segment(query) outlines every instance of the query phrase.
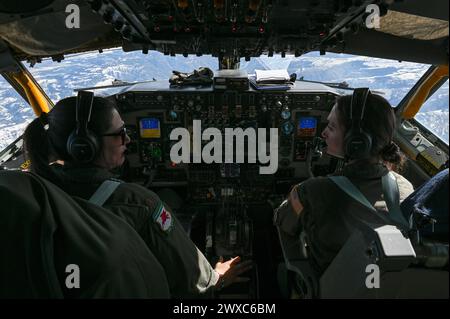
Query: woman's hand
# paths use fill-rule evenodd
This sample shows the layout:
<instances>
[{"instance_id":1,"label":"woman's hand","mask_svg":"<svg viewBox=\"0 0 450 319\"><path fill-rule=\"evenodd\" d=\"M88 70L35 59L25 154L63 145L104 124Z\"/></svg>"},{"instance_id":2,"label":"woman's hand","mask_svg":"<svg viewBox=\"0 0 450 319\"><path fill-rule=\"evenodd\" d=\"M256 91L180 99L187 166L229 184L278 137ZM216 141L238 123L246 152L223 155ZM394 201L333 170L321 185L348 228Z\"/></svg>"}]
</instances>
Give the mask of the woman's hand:
<instances>
[{"instance_id":1,"label":"woman's hand","mask_svg":"<svg viewBox=\"0 0 450 319\"><path fill-rule=\"evenodd\" d=\"M243 273L244 273L252 268L252 261L248 260L240 263L241 259L239 256L231 259L223 263L223 257L220 257L218 261L215 266L215 270L219 275L219 279L216 285L216 289L221 289L230 285L234 283L241 282L246 282L251 279L244 277L238 277Z\"/></svg>"}]
</instances>

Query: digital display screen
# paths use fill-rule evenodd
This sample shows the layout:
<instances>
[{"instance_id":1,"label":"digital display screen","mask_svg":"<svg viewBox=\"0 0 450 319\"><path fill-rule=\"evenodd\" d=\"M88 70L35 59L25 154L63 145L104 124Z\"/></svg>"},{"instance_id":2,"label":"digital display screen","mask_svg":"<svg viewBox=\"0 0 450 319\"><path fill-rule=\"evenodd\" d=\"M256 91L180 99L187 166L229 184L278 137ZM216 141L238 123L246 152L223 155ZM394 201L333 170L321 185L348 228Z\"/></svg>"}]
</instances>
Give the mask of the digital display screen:
<instances>
[{"instance_id":1,"label":"digital display screen","mask_svg":"<svg viewBox=\"0 0 450 319\"><path fill-rule=\"evenodd\" d=\"M307 117L303 118L301 118L300 117L298 129L316 129L317 125L317 119L313 117Z\"/></svg>"},{"instance_id":2,"label":"digital display screen","mask_svg":"<svg viewBox=\"0 0 450 319\"><path fill-rule=\"evenodd\" d=\"M317 118L313 117L300 117L298 121L297 134L298 136L305 137L311 137L315 136L317 127Z\"/></svg>"},{"instance_id":3,"label":"digital display screen","mask_svg":"<svg viewBox=\"0 0 450 319\"><path fill-rule=\"evenodd\" d=\"M161 136L160 120L156 118L142 118L144 119L140 119L140 137L143 138L160 138Z\"/></svg>"}]
</instances>

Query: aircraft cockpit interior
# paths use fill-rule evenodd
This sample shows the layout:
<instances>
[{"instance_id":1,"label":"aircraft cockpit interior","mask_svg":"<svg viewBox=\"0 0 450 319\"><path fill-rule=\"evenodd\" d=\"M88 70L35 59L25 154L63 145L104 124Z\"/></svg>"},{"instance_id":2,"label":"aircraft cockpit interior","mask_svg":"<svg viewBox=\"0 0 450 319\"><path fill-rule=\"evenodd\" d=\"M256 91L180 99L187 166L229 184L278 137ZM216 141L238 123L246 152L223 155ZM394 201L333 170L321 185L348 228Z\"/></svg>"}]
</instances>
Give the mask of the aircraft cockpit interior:
<instances>
[{"instance_id":1,"label":"aircraft cockpit interior","mask_svg":"<svg viewBox=\"0 0 450 319\"><path fill-rule=\"evenodd\" d=\"M178 219L188 236L213 266L221 258L239 257L253 262L253 268L245 273L249 280L218 290L214 297L242 299L279 298L448 298L448 232L438 228L448 224L448 194L432 201L447 206L438 217L422 216L419 222L408 214L409 235L392 226L376 229L366 225L349 239L325 273L319 276L311 267L304 253L307 245L299 238L293 239L274 225L274 215L295 186L311 178L341 173L347 162L342 158L327 154L323 133L329 123L330 115L340 97L353 94L358 87L370 87L381 75L375 72L359 86L300 77L302 69L296 74L271 72L250 74L238 67L259 57L298 58L312 51L317 52L317 59L328 54L348 54L367 57L369 67L378 68L371 58L426 65L411 85L400 94L392 83L385 83L384 97L399 94L394 109L397 125L393 140L405 155L407 165L403 174L417 189L446 171L446 186L448 190L448 120L442 122L447 141L416 119L421 106L441 88L448 94L448 2L436 0L423 1L295 0L157 0L40 0L28 5L13 0L0 3L0 71L6 83L0 89L12 88L27 102L34 118L50 111L58 100L64 98L60 93L46 93L42 88L70 86L72 97L86 90L114 102L124 124L123 142L127 135L125 163L114 171L121 180L153 191ZM171 78L156 78L154 73L139 81L92 86L90 82L71 83L70 74L52 81L40 82L47 65L37 74L32 69L51 60L57 65L81 54L99 55L112 48L119 48L123 53L156 51L165 57L210 57L216 60L217 69L193 67L185 73L174 70ZM17 133L0 152L0 181L2 172L28 170L30 164L25 156L22 135ZM386 290L370 289L367 285L368 265L380 266ZM436 225L441 240L422 240L422 228L430 229ZM89 72L102 72L101 67L85 71L75 63L68 69L89 79ZM270 85L256 80L265 76L276 78ZM0 104L0 129L3 110L9 110L5 104ZM5 111L5 129L12 116ZM0 282L0 296L8 298L8 293L3 290ZM0 192L6 191L8 183L1 182ZM114 89L114 93L99 93L105 88ZM411 80L397 72L404 83ZM434 109L433 117L443 113ZM448 99L445 112L448 119Z\"/></svg>"},{"instance_id":2,"label":"aircraft cockpit interior","mask_svg":"<svg viewBox=\"0 0 450 319\"><path fill-rule=\"evenodd\" d=\"M291 186L314 175L325 175L336 170L338 159L321 158L321 144L320 135L327 122L327 117L339 93L334 89L318 83L297 83L287 92L259 92L255 90L217 90L212 87L202 88L182 88L170 89L167 82L163 83L138 84L128 88L116 96L118 106L131 140L128 146L127 163L123 169L129 181L138 182L169 197L174 190L183 201L177 217L185 222L186 228L210 257L239 255L248 258L276 258L280 252L275 249L268 255L267 247L277 240L270 226L272 211L281 202ZM213 163L205 163L204 158L194 158L195 151L203 155L210 140L202 137L206 129L216 129L221 134L214 137L213 143L218 141L222 158L216 156ZM225 130L242 131L245 153L238 153L238 137L228 149ZM176 128L186 128L189 149L181 149L175 146L180 141L178 136L170 137ZM186 152L189 160L176 164L171 156L174 151ZM268 130L276 127L278 151L268 148L272 138ZM264 152L264 161L258 155L252 163L247 156L256 145L263 150L252 150L256 154ZM263 285L276 269L267 269L268 263L262 273L266 278L257 280ZM227 153L231 149L236 158L226 163ZM263 167L273 169L269 174L260 174ZM252 297L258 297L255 290L247 293ZM253 135L253 145L246 134ZM265 140L262 144L259 140L260 134ZM238 156L243 156L239 163Z\"/></svg>"}]
</instances>

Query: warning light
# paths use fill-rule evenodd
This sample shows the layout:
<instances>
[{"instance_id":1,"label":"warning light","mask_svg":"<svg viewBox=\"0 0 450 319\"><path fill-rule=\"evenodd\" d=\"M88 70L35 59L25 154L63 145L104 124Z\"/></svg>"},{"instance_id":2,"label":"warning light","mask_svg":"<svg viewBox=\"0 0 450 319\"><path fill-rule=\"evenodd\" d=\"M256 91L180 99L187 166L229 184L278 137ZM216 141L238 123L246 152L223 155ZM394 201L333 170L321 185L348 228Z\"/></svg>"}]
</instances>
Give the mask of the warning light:
<instances>
[{"instance_id":1,"label":"warning light","mask_svg":"<svg viewBox=\"0 0 450 319\"><path fill-rule=\"evenodd\" d=\"M264 26L260 26L258 29L258 32L262 34L266 31L265 30Z\"/></svg>"}]
</instances>

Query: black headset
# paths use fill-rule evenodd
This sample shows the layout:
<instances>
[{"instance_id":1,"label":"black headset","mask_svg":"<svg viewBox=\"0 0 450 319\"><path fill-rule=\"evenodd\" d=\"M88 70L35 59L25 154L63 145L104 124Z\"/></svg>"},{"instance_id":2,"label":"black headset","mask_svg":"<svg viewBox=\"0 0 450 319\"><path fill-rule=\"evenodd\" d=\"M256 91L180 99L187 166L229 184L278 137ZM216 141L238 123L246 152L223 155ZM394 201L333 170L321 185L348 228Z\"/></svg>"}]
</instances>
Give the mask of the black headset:
<instances>
[{"instance_id":1,"label":"black headset","mask_svg":"<svg viewBox=\"0 0 450 319\"><path fill-rule=\"evenodd\" d=\"M344 149L346 158L351 159L361 159L369 157L372 146L372 136L368 133L364 131L361 125L364 118L365 109L368 96L372 92L367 88L358 88L354 90L351 101L350 118L351 126L344 138Z\"/></svg>"},{"instance_id":2,"label":"black headset","mask_svg":"<svg viewBox=\"0 0 450 319\"><path fill-rule=\"evenodd\" d=\"M99 150L99 140L95 133L88 129L88 125L90 120L94 97L93 92L83 91L79 91L77 96L76 105L76 127L69 137L66 146L68 154L76 161L80 163L88 163L94 160Z\"/></svg>"}]
</instances>

